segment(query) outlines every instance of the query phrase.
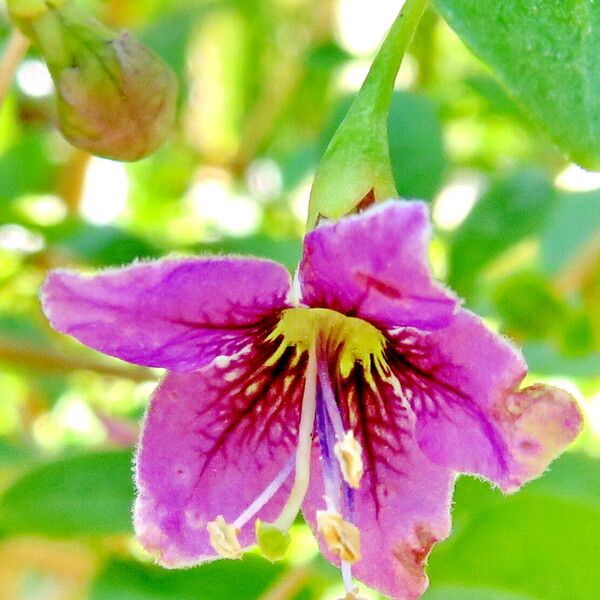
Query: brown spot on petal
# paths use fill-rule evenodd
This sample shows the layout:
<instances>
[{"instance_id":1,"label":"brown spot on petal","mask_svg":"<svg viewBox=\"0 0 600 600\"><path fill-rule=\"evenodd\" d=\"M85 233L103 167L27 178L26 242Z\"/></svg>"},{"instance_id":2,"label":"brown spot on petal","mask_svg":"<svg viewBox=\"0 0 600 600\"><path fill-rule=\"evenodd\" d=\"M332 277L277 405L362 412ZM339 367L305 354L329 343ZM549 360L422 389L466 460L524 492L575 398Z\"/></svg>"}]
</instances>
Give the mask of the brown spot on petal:
<instances>
[{"instance_id":1,"label":"brown spot on petal","mask_svg":"<svg viewBox=\"0 0 600 600\"><path fill-rule=\"evenodd\" d=\"M393 552L394 557L398 562L400 567L408 578L410 587L416 590L422 590L427 584L428 580L424 570L427 560L433 546L438 540L425 524L416 524L414 531L413 539L408 539L399 544Z\"/></svg>"},{"instance_id":2,"label":"brown spot on petal","mask_svg":"<svg viewBox=\"0 0 600 600\"><path fill-rule=\"evenodd\" d=\"M368 273L356 272L353 278L368 288L374 289L379 293L391 299L397 300L402 297L401 291L389 283L388 283L379 279Z\"/></svg>"}]
</instances>

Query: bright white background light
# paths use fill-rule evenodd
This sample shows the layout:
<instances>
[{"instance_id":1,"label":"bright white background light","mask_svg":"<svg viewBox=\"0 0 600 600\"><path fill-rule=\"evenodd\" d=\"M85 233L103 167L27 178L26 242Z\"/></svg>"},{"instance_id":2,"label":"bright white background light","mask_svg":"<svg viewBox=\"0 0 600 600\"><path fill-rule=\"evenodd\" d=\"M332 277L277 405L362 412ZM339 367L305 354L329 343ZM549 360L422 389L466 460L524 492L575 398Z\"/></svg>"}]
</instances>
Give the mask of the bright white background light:
<instances>
[{"instance_id":1,"label":"bright white background light","mask_svg":"<svg viewBox=\"0 0 600 600\"><path fill-rule=\"evenodd\" d=\"M197 180L189 192L188 201L193 212L204 223L226 234L237 236L243 236L255 232L259 224L262 212L258 203L253 199L234 192L232 182L228 173L214 168L208 168L200 171Z\"/></svg>"},{"instance_id":2,"label":"bright white background light","mask_svg":"<svg viewBox=\"0 0 600 600\"><path fill-rule=\"evenodd\" d=\"M378 48L391 24L395 19L404 3L404 0L370 0L366 2L362 0L339 0L337 16L338 37L341 44L347 51L357 56L363 56L373 54Z\"/></svg>"},{"instance_id":3,"label":"bright white background light","mask_svg":"<svg viewBox=\"0 0 600 600\"><path fill-rule=\"evenodd\" d=\"M555 180L555 184L558 188L566 191L581 192L592 191L600 188L600 172L587 171L575 164L571 164L560 173L559 173Z\"/></svg>"},{"instance_id":4,"label":"bright white background light","mask_svg":"<svg viewBox=\"0 0 600 600\"><path fill-rule=\"evenodd\" d=\"M81 214L88 222L98 225L106 225L113 222L122 214L126 207L129 189L129 182L125 166L118 162L92 156L85 176L81 207Z\"/></svg>"},{"instance_id":5,"label":"bright white background light","mask_svg":"<svg viewBox=\"0 0 600 600\"><path fill-rule=\"evenodd\" d=\"M52 94L54 87L50 74L45 64L41 61L37 59L26 59L19 67L16 73L16 81L18 86L22 91L26 95L37 98L42 98Z\"/></svg>"},{"instance_id":6,"label":"bright white background light","mask_svg":"<svg viewBox=\"0 0 600 600\"><path fill-rule=\"evenodd\" d=\"M477 200L481 194L485 185L485 179L480 175L476 173L463 173L454 179L444 187L438 195L434 202L432 214L432 218L435 224L439 229L448 230L454 230L465 220Z\"/></svg>"}]
</instances>

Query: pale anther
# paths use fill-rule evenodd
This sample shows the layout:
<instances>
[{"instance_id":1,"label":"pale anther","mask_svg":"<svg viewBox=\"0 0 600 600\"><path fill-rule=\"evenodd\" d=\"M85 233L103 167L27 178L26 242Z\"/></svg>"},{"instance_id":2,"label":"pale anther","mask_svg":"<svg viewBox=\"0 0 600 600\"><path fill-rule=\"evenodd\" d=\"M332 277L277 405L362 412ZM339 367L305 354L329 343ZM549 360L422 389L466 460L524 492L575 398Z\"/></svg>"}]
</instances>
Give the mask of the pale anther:
<instances>
[{"instance_id":1,"label":"pale anther","mask_svg":"<svg viewBox=\"0 0 600 600\"><path fill-rule=\"evenodd\" d=\"M349 563L354 563L361 559L360 544L360 532L356 526L344 520L340 514L327 511L317 511L317 525L319 532L327 544L330 550L337 555L343 560Z\"/></svg>"},{"instance_id":2,"label":"pale anther","mask_svg":"<svg viewBox=\"0 0 600 600\"><path fill-rule=\"evenodd\" d=\"M362 447L355 437L353 431L347 431L344 436L343 439L336 443L334 449L335 454L338 459L344 480L353 488L358 489L364 472L364 467L362 457Z\"/></svg>"},{"instance_id":3,"label":"pale anther","mask_svg":"<svg viewBox=\"0 0 600 600\"><path fill-rule=\"evenodd\" d=\"M223 557L233 559L241 558L243 551L237 537L238 529L232 525L228 524L225 520L223 516L218 516L215 520L207 524L207 531L208 529L211 544L217 553Z\"/></svg>"},{"instance_id":4,"label":"pale anther","mask_svg":"<svg viewBox=\"0 0 600 600\"><path fill-rule=\"evenodd\" d=\"M339 600L366 600L363 596L359 596L359 592L358 588L354 588L354 589L350 591L342 598Z\"/></svg>"}]
</instances>

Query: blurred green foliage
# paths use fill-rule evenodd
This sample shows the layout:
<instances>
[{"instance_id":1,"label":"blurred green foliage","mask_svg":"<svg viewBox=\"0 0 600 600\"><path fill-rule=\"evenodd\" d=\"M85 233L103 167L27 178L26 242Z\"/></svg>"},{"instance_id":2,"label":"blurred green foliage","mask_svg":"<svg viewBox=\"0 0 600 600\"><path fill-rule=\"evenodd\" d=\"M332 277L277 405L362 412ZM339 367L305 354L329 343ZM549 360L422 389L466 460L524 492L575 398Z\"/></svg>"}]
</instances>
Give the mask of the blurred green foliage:
<instances>
[{"instance_id":1,"label":"blurred green foliage","mask_svg":"<svg viewBox=\"0 0 600 600\"><path fill-rule=\"evenodd\" d=\"M126 166L90 157L70 147L56 132L47 76L31 49L0 111L0 600L42 600L335 599L340 595L339 576L320 559L304 525L296 524L290 560L274 566L254 556L178 572L156 569L131 536L132 450L139 421L158 374L105 359L50 331L40 311L37 291L48 269L64 266L93 269L171 253L248 254L274 258L293 271L299 257L310 182L316 165L364 73L364 69L390 18L380 16L384 2L247 0L91 0L84 4L113 26L132 29L175 68L182 85L177 130L164 148L143 161ZM593 76L584 69L576 73L573 62L596 49L597 35L584 48L570 43L568 21L542 23L522 14L526 2L496 3L500 23L519 23L495 46L478 20L466 22L486 3L436 1L438 6L473 49L499 71L508 94L431 8L424 20L399 77L389 124L394 175L400 194L430 201L436 231L430 254L434 271L464 295L466 304L523 347L534 379L555 380L578 394L589 417L575 452L559 460L545 477L506 499L483 483L464 478L458 481L452 537L432 552L428 600L592 600L600 587L600 211L600 177L577 168L533 128L519 106L573 155L595 165L598 140L588 135L594 125L596 85L584 99L580 87ZM558 105L522 73L529 57L522 45L547 31L549 43L569 50L563 61L549 65L550 55L535 65L538 82L564 94ZM0 57L10 29L0 7ZM595 33L594 11L576 24Z\"/></svg>"}]
</instances>

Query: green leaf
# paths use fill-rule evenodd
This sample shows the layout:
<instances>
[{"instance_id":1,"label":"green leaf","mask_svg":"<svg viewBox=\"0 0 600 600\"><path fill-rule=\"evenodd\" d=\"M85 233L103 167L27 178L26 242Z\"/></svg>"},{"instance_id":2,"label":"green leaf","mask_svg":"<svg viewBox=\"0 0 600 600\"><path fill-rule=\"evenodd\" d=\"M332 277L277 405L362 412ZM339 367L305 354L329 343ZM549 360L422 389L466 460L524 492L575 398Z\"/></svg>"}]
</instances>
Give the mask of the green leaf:
<instances>
[{"instance_id":1,"label":"green leaf","mask_svg":"<svg viewBox=\"0 0 600 600\"><path fill-rule=\"evenodd\" d=\"M449 260L450 266L449 285L466 297L472 294L476 275L491 261L513 245L536 233L542 228L554 205L556 198L551 182L545 173L537 170L523 170L492 186L480 199L456 233L452 241Z\"/></svg>"},{"instance_id":2,"label":"green leaf","mask_svg":"<svg viewBox=\"0 0 600 600\"><path fill-rule=\"evenodd\" d=\"M521 594L517 594L471 587L455 586L432 586L424 596L422 600L533 600L530 596L526 596Z\"/></svg>"},{"instance_id":3,"label":"green leaf","mask_svg":"<svg viewBox=\"0 0 600 600\"><path fill-rule=\"evenodd\" d=\"M600 497L598 493L598 462L581 456L564 456L543 478L511 497L503 497L499 492L491 490L488 484L465 478L459 481L455 497L454 520L454 533L448 541L436 549L432 556L429 575L437 585L450 584L502 590L538 600L589 600L600 585L600 548L593 532L600 532Z\"/></svg>"},{"instance_id":4,"label":"green leaf","mask_svg":"<svg viewBox=\"0 0 600 600\"><path fill-rule=\"evenodd\" d=\"M112 561L99 575L92 588L90 600L224 600L238 599L251 600L261 597L266 588L282 570L281 565L274 565L254 556L246 556L242 561L220 561L185 571L171 571L124 561Z\"/></svg>"},{"instance_id":5,"label":"green leaf","mask_svg":"<svg viewBox=\"0 0 600 600\"><path fill-rule=\"evenodd\" d=\"M0 338L11 339L16 339L21 341L25 341L38 347L43 347L50 348L50 339L46 331L41 330L38 325L31 320L20 315L7 314L0 316Z\"/></svg>"},{"instance_id":6,"label":"green leaf","mask_svg":"<svg viewBox=\"0 0 600 600\"><path fill-rule=\"evenodd\" d=\"M139 258L156 258L161 254L159 250L144 239L115 226L96 226L77 219L71 219L44 231L48 241L53 248L65 249L75 256L93 266L119 266Z\"/></svg>"},{"instance_id":7,"label":"green leaf","mask_svg":"<svg viewBox=\"0 0 600 600\"><path fill-rule=\"evenodd\" d=\"M38 133L31 133L24 135L0 157L0 200L11 200L27 193L47 192L53 183L54 167L49 159L49 154L45 149L46 140L45 135Z\"/></svg>"},{"instance_id":8,"label":"green leaf","mask_svg":"<svg viewBox=\"0 0 600 600\"><path fill-rule=\"evenodd\" d=\"M571 159L588 168L598 168L600 164L600 4L589 0L498 0L494 1L470 0L434 0L441 13L473 53L489 65L519 103L524 111Z\"/></svg>"},{"instance_id":9,"label":"green leaf","mask_svg":"<svg viewBox=\"0 0 600 600\"><path fill-rule=\"evenodd\" d=\"M0 530L15 534L31 533L61 537L85 534L108 534L125 533L131 531L131 509L133 501L132 464L131 453L126 451L108 451L88 454L66 458L38 466L18 480L0 498Z\"/></svg>"},{"instance_id":10,"label":"green leaf","mask_svg":"<svg viewBox=\"0 0 600 600\"><path fill-rule=\"evenodd\" d=\"M523 348L523 352L530 369L532 372L543 375L563 375L573 377L597 378L600 371L600 352L593 353L583 357L566 357L556 349L548 345L540 343L526 343Z\"/></svg>"},{"instance_id":11,"label":"green leaf","mask_svg":"<svg viewBox=\"0 0 600 600\"><path fill-rule=\"evenodd\" d=\"M5 439L0 438L0 467L12 467L19 466L31 462L34 457L34 451L28 447L11 443Z\"/></svg>"},{"instance_id":12,"label":"green leaf","mask_svg":"<svg viewBox=\"0 0 600 600\"><path fill-rule=\"evenodd\" d=\"M507 94L502 86L493 77L486 75L478 74L467 78L466 82L468 86L474 90L480 97L486 101L489 112L498 115L504 115L513 118L521 118L522 114L518 109L514 102Z\"/></svg>"},{"instance_id":13,"label":"green leaf","mask_svg":"<svg viewBox=\"0 0 600 600\"><path fill-rule=\"evenodd\" d=\"M525 489L525 493L566 500L578 504L586 505L596 509L600 509L600 467L599 460L584 454L572 453L564 456L552 464L548 474L533 482Z\"/></svg>"},{"instance_id":14,"label":"green leaf","mask_svg":"<svg viewBox=\"0 0 600 600\"><path fill-rule=\"evenodd\" d=\"M569 314L569 308L565 305L552 287L551 283L538 273L526 271L517 273L498 283L493 292L493 302L504 323L504 327L515 337L531 339L543 339L550 336L562 334Z\"/></svg>"},{"instance_id":15,"label":"green leaf","mask_svg":"<svg viewBox=\"0 0 600 600\"><path fill-rule=\"evenodd\" d=\"M404 198L431 200L440 189L446 162L442 129L435 105L425 96L409 93L395 93L391 105L388 122L388 133L390 154L394 178L399 195Z\"/></svg>"},{"instance_id":16,"label":"green leaf","mask_svg":"<svg viewBox=\"0 0 600 600\"><path fill-rule=\"evenodd\" d=\"M302 248L300 239L275 239L262 235L252 235L241 238L227 238L215 243L208 243L196 245L187 249L194 254L219 254L223 253L228 254L251 255L270 259L281 263L292 272L296 270L301 254Z\"/></svg>"},{"instance_id":17,"label":"green leaf","mask_svg":"<svg viewBox=\"0 0 600 600\"><path fill-rule=\"evenodd\" d=\"M140 34L140 40L157 53L173 68L181 82L185 82L186 53L188 44L193 33L205 13L213 8L214 4L209 2L200 6L192 5L165 12L153 20Z\"/></svg>"},{"instance_id":18,"label":"green leaf","mask_svg":"<svg viewBox=\"0 0 600 600\"><path fill-rule=\"evenodd\" d=\"M542 237L542 265L545 272L550 275L555 275L567 268L570 261L597 235L600 228L600 189L585 193L566 193L560 194L556 207L552 214Z\"/></svg>"},{"instance_id":19,"label":"green leaf","mask_svg":"<svg viewBox=\"0 0 600 600\"><path fill-rule=\"evenodd\" d=\"M338 44L331 40L327 41L313 48L306 60L308 66L330 70L342 65L352 58L351 55Z\"/></svg>"}]
</instances>

